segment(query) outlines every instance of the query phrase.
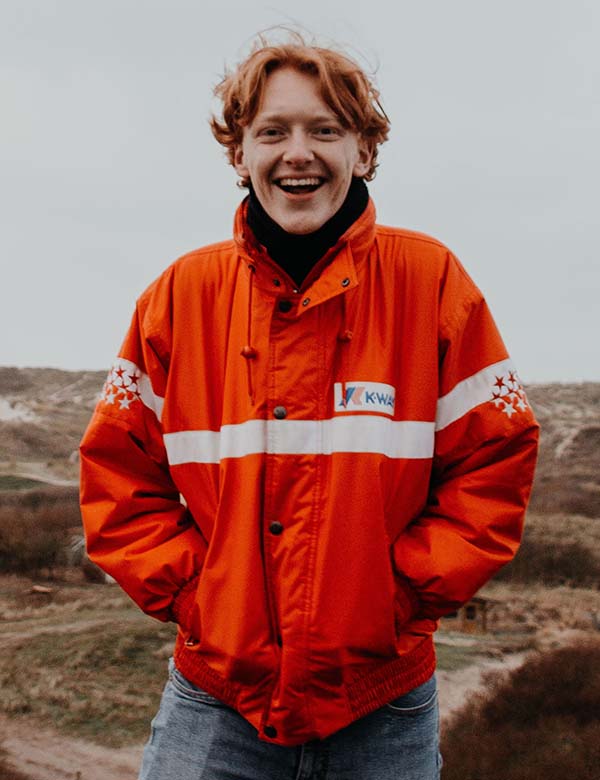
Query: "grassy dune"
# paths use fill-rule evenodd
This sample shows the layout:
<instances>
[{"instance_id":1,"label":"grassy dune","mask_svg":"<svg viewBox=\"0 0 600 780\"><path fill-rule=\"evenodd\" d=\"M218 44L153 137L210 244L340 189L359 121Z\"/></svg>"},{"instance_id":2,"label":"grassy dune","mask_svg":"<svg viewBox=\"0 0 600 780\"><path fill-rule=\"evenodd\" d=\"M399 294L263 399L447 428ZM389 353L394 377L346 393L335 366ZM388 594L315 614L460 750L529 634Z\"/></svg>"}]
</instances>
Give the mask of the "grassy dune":
<instances>
[{"instance_id":1,"label":"grassy dune","mask_svg":"<svg viewBox=\"0 0 600 780\"><path fill-rule=\"evenodd\" d=\"M3 634L0 643L0 711L14 717L25 716L74 736L86 738L104 745L115 746L139 742L147 735L149 723L156 711L166 676L167 662L175 635L175 626L147 618L115 586L54 584L51 594L32 593L32 583L23 578L5 578L1 590Z\"/></svg>"}]
</instances>

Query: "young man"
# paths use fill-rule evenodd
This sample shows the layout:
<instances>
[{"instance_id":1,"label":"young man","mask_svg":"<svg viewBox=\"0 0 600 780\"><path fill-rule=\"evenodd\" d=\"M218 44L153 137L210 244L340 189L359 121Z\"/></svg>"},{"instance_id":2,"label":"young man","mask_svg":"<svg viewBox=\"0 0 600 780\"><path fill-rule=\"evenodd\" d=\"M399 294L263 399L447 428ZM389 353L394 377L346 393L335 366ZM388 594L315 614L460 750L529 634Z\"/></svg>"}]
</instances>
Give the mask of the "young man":
<instances>
[{"instance_id":1,"label":"young man","mask_svg":"<svg viewBox=\"0 0 600 780\"><path fill-rule=\"evenodd\" d=\"M82 443L82 503L89 553L149 615L179 624L169 679L144 757L141 778L272 780L286 778L434 780L439 774L433 636L438 618L467 601L516 551L534 468L538 429L517 375L481 295L454 256L437 240L405 230L378 226L365 183L374 175L378 145L387 138L388 123L372 84L356 64L339 53L294 42L277 46L262 45L217 87L224 112L211 126L249 193L235 214L234 239L198 250L178 260L140 297L133 321Z\"/></svg>"}]
</instances>

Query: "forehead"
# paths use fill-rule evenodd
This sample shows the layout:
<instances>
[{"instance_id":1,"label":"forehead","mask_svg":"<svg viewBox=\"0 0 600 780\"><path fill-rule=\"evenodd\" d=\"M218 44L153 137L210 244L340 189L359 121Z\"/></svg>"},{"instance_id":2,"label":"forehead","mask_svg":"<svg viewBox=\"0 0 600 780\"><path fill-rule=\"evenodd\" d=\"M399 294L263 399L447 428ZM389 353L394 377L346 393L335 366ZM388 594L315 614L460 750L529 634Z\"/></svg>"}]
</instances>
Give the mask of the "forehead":
<instances>
[{"instance_id":1,"label":"forehead","mask_svg":"<svg viewBox=\"0 0 600 780\"><path fill-rule=\"evenodd\" d=\"M258 108L256 118L263 119L268 116L275 116L286 115L290 113L336 119L336 115L324 100L321 94L319 80L317 76L299 71L290 67L284 67L275 70L267 77L264 90Z\"/></svg>"}]
</instances>

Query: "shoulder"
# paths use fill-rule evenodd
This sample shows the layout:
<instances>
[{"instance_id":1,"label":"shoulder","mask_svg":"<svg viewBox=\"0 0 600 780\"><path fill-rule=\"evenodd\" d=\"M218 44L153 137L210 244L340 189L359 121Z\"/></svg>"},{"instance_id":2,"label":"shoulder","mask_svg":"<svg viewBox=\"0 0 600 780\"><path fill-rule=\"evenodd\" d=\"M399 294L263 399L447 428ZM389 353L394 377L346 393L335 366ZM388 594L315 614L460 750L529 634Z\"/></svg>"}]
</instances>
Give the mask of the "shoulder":
<instances>
[{"instance_id":1,"label":"shoulder","mask_svg":"<svg viewBox=\"0 0 600 780\"><path fill-rule=\"evenodd\" d=\"M392 242L403 243L424 251L429 251L434 252L439 251L449 253L448 247L439 240L427 234L405 228L376 224L375 229L375 233L377 238L384 242Z\"/></svg>"},{"instance_id":2,"label":"shoulder","mask_svg":"<svg viewBox=\"0 0 600 780\"><path fill-rule=\"evenodd\" d=\"M166 294L170 297L185 290L192 283L203 283L213 278L220 278L228 269L234 270L237 264L237 253L234 241L231 239L208 245L188 252L178 258L167 267L139 296L138 303L145 305L163 300Z\"/></svg>"},{"instance_id":3,"label":"shoulder","mask_svg":"<svg viewBox=\"0 0 600 780\"><path fill-rule=\"evenodd\" d=\"M420 290L430 288L438 291L440 302L447 301L457 313L461 308L467 308L482 301L483 295L455 254L441 241L425 233L403 228L376 225L376 239L380 256L387 267L394 267L394 273L399 274L404 283L409 283Z\"/></svg>"},{"instance_id":4,"label":"shoulder","mask_svg":"<svg viewBox=\"0 0 600 780\"><path fill-rule=\"evenodd\" d=\"M447 274L450 267L455 266L462 270L462 266L456 257L446 244L428 234L404 228L376 224L375 229L375 241L380 255L386 263L394 262L397 268L416 275L422 278L442 278Z\"/></svg>"},{"instance_id":5,"label":"shoulder","mask_svg":"<svg viewBox=\"0 0 600 780\"><path fill-rule=\"evenodd\" d=\"M233 239L201 247L182 255L168 266L138 297L136 307L140 328L159 350L167 351L171 336L171 332L176 320L189 324L190 312L203 310L203 303L210 307L214 305L216 290L231 287L231 282L235 277L238 253Z\"/></svg>"},{"instance_id":6,"label":"shoulder","mask_svg":"<svg viewBox=\"0 0 600 780\"><path fill-rule=\"evenodd\" d=\"M215 270L224 264L232 263L237 257L236 247L233 239L229 239L193 250L179 257L166 271L174 275L185 275L197 273L205 274Z\"/></svg>"}]
</instances>

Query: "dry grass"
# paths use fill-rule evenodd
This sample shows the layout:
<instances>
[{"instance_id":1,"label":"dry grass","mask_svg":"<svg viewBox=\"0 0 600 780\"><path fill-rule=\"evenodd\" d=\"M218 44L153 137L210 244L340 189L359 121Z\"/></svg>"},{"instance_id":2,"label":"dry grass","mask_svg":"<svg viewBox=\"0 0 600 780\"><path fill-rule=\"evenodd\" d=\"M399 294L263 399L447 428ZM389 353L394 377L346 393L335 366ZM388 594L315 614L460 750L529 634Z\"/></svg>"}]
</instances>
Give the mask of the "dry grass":
<instances>
[{"instance_id":1,"label":"dry grass","mask_svg":"<svg viewBox=\"0 0 600 780\"><path fill-rule=\"evenodd\" d=\"M166 662L174 640L175 628L172 624L163 624L146 617L115 586L60 583L49 596L31 593L31 582L15 577L5 577L0 580L0 618L3 623L0 656L0 710L12 717L24 717L42 724L51 722L55 728L69 735L81 737L109 746L139 743L147 734L149 723L156 711L162 688L166 679Z\"/></svg>"},{"instance_id":2,"label":"dry grass","mask_svg":"<svg viewBox=\"0 0 600 780\"><path fill-rule=\"evenodd\" d=\"M106 372L73 372L54 369L23 369L0 367L0 395L11 404L19 404L35 415L35 422L0 420L0 462L52 460L67 460L77 448L105 378Z\"/></svg>"},{"instance_id":3,"label":"dry grass","mask_svg":"<svg viewBox=\"0 0 600 780\"><path fill-rule=\"evenodd\" d=\"M149 723L156 711L161 690L166 679L166 663L162 650L166 642L174 637L172 627L147 621L137 614L129 619L121 618L100 627L95 625L79 632L76 628L68 633L52 633L37 635L35 642L27 641L14 646L14 655L0 662L0 679L3 691L1 709L9 715L28 715L44 723L50 722L61 731L113 746L139 742L147 733Z\"/></svg>"},{"instance_id":4,"label":"dry grass","mask_svg":"<svg viewBox=\"0 0 600 780\"><path fill-rule=\"evenodd\" d=\"M531 504L535 512L548 513L562 512L600 518L600 383L585 383L574 385L535 385L528 388L528 397L541 424L541 446Z\"/></svg>"},{"instance_id":5,"label":"dry grass","mask_svg":"<svg viewBox=\"0 0 600 780\"><path fill-rule=\"evenodd\" d=\"M488 621L490 631L498 633L531 633L543 638L544 634L576 631L587 632L597 632L596 622L600 616L600 591L596 588L573 588L566 586L549 588L539 583L526 586L516 583L492 581L482 589L481 593L494 601Z\"/></svg>"}]
</instances>

